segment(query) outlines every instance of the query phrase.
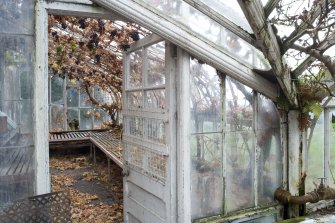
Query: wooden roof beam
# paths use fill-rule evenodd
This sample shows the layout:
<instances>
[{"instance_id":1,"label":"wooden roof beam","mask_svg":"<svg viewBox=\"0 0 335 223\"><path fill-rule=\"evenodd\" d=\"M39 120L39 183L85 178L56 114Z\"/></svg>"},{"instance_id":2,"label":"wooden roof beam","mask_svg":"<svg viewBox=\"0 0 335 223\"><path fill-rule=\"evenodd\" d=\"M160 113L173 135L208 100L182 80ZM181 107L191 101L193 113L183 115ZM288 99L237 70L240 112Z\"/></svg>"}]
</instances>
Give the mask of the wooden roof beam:
<instances>
[{"instance_id":1,"label":"wooden roof beam","mask_svg":"<svg viewBox=\"0 0 335 223\"><path fill-rule=\"evenodd\" d=\"M265 16L262 4L260 0L239 0L239 3L249 23L252 28L257 39L261 45L262 50L264 55L268 60L271 66L281 88L283 92L289 101L292 106L298 106L298 102L297 100L295 86L291 80L291 76L289 67L286 63L285 59L283 59L281 55L279 46L272 28L270 24L266 22Z\"/></svg>"},{"instance_id":2,"label":"wooden roof beam","mask_svg":"<svg viewBox=\"0 0 335 223\"><path fill-rule=\"evenodd\" d=\"M265 6L264 5L264 10L265 18L268 18L269 16L276 7L281 0L269 0Z\"/></svg>"}]
</instances>

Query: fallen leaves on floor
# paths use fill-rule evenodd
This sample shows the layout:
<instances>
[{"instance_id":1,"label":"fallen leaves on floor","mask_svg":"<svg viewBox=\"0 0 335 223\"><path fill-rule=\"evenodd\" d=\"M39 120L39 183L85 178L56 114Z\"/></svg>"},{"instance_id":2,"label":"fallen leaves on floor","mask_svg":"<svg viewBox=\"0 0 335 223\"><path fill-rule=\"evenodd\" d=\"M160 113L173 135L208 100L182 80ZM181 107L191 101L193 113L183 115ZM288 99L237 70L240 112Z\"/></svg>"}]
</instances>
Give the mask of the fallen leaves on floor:
<instances>
[{"instance_id":1,"label":"fallen leaves on floor","mask_svg":"<svg viewBox=\"0 0 335 223\"><path fill-rule=\"evenodd\" d=\"M77 157L72 155L70 156L51 157L50 161L50 165L52 176L52 191L69 190L71 198L72 212L72 221L75 223L116 223L123 222L123 200L122 181L121 170L118 166L111 163L111 170L110 181L108 175L107 162L98 162L94 167L88 156ZM99 187L95 189L96 184Z\"/></svg>"}]
</instances>

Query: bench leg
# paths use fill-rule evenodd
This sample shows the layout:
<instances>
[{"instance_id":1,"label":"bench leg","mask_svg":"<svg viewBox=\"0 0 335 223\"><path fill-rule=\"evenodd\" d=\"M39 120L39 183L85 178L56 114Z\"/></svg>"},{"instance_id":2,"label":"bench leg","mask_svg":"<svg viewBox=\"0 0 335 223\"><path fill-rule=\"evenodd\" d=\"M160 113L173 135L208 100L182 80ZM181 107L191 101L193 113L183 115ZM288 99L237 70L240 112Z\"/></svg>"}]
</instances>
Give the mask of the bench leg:
<instances>
[{"instance_id":1,"label":"bench leg","mask_svg":"<svg viewBox=\"0 0 335 223\"><path fill-rule=\"evenodd\" d=\"M94 166L96 163L96 148L97 147L93 146L93 156Z\"/></svg>"},{"instance_id":2,"label":"bench leg","mask_svg":"<svg viewBox=\"0 0 335 223\"><path fill-rule=\"evenodd\" d=\"M90 147L90 158L93 159L93 146L91 142Z\"/></svg>"},{"instance_id":3,"label":"bench leg","mask_svg":"<svg viewBox=\"0 0 335 223\"><path fill-rule=\"evenodd\" d=\"M110 164L110 160L107 156L108 168L108 181L112 180L111 179L111 175Z\"/></svg>"}]
</instances>

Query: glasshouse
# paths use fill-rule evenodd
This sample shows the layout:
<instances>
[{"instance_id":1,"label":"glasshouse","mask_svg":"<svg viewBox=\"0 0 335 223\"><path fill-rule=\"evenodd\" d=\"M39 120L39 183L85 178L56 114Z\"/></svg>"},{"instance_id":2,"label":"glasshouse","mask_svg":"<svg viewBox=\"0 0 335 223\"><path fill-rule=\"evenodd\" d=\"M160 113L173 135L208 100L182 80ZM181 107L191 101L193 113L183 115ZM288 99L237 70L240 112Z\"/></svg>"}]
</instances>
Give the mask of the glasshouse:
<instances>
[{"instance_id":1,"label":"glasshouse","mask_svg":"<svg viewBox=\"0 0 335 223\"><path fill-rule=\"evenodd\" d=\"M117 222L140 223L187 223L252 222L256 223L287 222L335 222L335 29L335 1L329 0L103 0L0 0L0 222Z\"/></svg>"}]
</instances>

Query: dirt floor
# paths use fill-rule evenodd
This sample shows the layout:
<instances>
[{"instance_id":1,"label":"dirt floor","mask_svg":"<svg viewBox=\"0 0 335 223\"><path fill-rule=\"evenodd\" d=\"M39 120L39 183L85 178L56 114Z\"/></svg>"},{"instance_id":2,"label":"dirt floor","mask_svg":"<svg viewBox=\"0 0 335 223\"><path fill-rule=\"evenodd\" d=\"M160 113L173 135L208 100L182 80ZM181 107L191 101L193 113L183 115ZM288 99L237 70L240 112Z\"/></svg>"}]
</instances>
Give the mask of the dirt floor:
<instances>
[{"instance_id":1,"label":"dirt floor","mask_svg":"<svg viewBox=\"0 0 335 223\"><path fill-rule=\"evenodd\" d=\"M107 160L104 155L97 156L97 162L95 166L88 154L57 155L50 156L50 168L52 179L52 190L53 192L65 190L70 190L72 209L72 219L74 223L119 223L123 222L123 195L121 169L111 161L111 171L110 178L108 175Z\"/></svg>"}]
</instances>

